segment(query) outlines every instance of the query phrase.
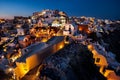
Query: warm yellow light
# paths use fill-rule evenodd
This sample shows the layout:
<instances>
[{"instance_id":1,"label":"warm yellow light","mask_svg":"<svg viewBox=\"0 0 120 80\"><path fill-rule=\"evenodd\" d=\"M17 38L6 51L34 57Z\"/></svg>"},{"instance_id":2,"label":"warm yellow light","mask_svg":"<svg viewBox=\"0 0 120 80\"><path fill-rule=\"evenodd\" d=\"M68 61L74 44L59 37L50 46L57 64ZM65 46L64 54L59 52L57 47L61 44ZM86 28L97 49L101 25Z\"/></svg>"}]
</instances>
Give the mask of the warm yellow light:
<instances>
[{"instance_id":1,"label":"warm yellow light","mask_svg":"<svg viewBox=\"0 0 120 80\"><path fill-rule=\"evenodd\" d=\"M46 14L46 11L43 11L42 14Z\"/></svg>"},{"instance_id":2,"label":"warm yellow light","mask_svg":"<svg viewBox=\"0 0 120 80\"><path fill-rule=\"evenodd\" d=\"M16 27L20 28L22 26L18 24Z\"/></svg>"},{"instance_id":3,"label":"warm yellow light","mask_svg":"<svg viewBox=\"0 0 120 80\"><path fill-rule=\"evenodd\" d=\"M89 35L91 33L88 29L87 32Z\"/></svg>"},{"instance_id":4,"label":"warm yellow light","mask_svg":"<svg viewBox=\"0 0 120 80\"><path fill-rule=\"evenodd\" d=\"M3 59L4 57L2 54L1 58Z\"/></svg>"},{"instance_id":5,"label":"warm yellow light","mask_svg":"<svg viewBox=\"0 0 120 80\"><path fill-rule=\"evenodd\" d=\"M38 72L37 71L36 76L39 76L40 72Z\"/></svg>"},{"instance_id":6,"label":"warm yellow light","mask_svg":"<svg viewBox=\"0 0 120 80\"><path fill-rule=\"evenodd\" d=\"M47 39L42 39L42 42L47 42Z\"/></svg>"},{"instance_id":7,"label":"warm yellow light","mask_svg":"<svg viewBox=\"0 0 120 80\"><path fill-rule=\"evenodd\" d=\"M32 20L28 19L28 22L31 23L31 21Z\"/></svg>"},{"instance_id":8,"label":"warm yellow light","mask_svg":"<svg viewBox=\"0 0 120 80\"><path fill-rule=\"evenodd\" d=\"M88 45L88 49L91 51L95 49L94 48L93 45Z\"/></svg>"},{"instance_id":9,"label":"warm yellow light","mask_svg":"<svg viewBox=\"0 0 120 80\"><path fill-rule=\"evenodd\" d=\"M6 52L6 49L4 49L4 52Z\"/></svg>"},{"instance_id":10,"label":"warm yellow light","mask_svg":"<svg viewBox=\"0 0 120 80\"><path fill-rule=\"evenodd\" d=\"M2 46L5 48L6 46L7 45Z\"/></svg>"},{"instance_id":11,"label":"warm yellow light","mask_svg":"<svg viewBox=\"0 0 120 80\"><path fill-rule=\"evenodd\" d=\"M12 62L13 62L17 59L14 58L12 58Z\"/></svg>"},{"instance_id":12,"label":"warm yellow light","mask_svg":"<svg viewBox=\"0 0 120 80\"><path fill-rule=\"evenodd\" d=\"M37 35L36 33L36 37L39 37L38 33Z\"/></svg>"},{"instance_id":13,"label":"warm yellow light","mask_svg":"<svg viewBox=\"0 0 120 80\"><path fill-rule=\"evenodd\" d=\"M13 68L9 68L8 70L9 72L13 71Z\"/></svg>"},{"instance_id":14,"label":"warm yellow light","mask_svg":"<svg viewBox=\"0 0 120 80\"><path fill-rule=\"evenodd\" d=\"M80 26L79 30L82 31L83 30Z\"/></svg>"},{"instance_id":15,"label":"warm yellow light","mask_svg":"<svg viewBox=\"0 0 120 80\"><path fill-rule=\"evenodd\" d=\"M69 44L69 41L64 41L65 44Z\"/></svg>"},{"instance_id":16,"label":"warm yellow light","mask_svg":"<svg viewBox=\"0 0 120 80\"><path fill-rule=\"evenodd\" d=\"M60 45L60 49L64 48L63 47L63 45Z\"/></svg>"},{"instance_id":17,"label":"warm yellow light","mask_svg":"<svg viewBox=\"0 0 120 80\"><path fill-rule=\"evenodd\" d=\"M12 58L12 62L13 62L20 56L16 56Z\"/></svg>"},{"instance_id":18,"label":"warm yellow light","mask_svg":"<svg viewBox=\"0 0 120 80\"><path fill-rule=\"evenodd\" d=\"M107 79L108 80L120 80L120 77L116 75L116 73L112 70L106 70L104 74L104 75Z\"/></svg>"},{"instance_id":19,"label":"warm yellow light","mask_svg":"<svg viewBox=\"0 0 120 80\"><path fill-rule=\"evenodd\" d=\"M53 36L57 35L55 34L54 32Z\"/></svg>"}]
</instances>

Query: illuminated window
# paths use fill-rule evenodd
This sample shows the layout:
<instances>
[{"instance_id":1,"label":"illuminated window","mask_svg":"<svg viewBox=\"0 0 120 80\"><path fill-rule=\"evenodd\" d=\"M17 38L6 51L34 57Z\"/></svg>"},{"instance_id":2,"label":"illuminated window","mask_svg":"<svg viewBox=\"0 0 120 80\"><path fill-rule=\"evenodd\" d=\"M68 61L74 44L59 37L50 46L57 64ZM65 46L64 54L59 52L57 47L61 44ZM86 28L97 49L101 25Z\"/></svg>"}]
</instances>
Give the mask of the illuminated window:
<instances>
[{"instance_id":1,"label":"illuminated window","mask_svg":"<svg viewBox=\"0 0 120 80\"><path fill-rule=\"evenodd\" d=\"M100 58L97 58L96 61L98 64L100 62Z\"/></svg>"}]
</instances>

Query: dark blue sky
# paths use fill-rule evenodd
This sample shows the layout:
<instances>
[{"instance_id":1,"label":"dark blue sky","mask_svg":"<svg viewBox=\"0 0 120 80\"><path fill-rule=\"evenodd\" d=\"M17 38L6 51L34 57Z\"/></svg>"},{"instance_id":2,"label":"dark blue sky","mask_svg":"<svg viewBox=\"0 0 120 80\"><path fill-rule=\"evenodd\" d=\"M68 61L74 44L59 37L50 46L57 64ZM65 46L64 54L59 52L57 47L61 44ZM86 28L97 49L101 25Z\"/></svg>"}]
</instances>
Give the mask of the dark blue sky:
<instances>
[{"instance_id":1,"label":"dark blue sky","mask_svg":"<svg viewBox=\"0 0 120 80\"><path fill-rule=\"evenodd\" d=\"M33 12L40 11L44 9L58 9L64 11L70 16L90 16L100 18L106 19L104 18L113 19L120 19L120 0L0 0L0 17L8 18L8 17L10 18L14 16L28 16L32 15Z\"/></svg>"}]
</instances>

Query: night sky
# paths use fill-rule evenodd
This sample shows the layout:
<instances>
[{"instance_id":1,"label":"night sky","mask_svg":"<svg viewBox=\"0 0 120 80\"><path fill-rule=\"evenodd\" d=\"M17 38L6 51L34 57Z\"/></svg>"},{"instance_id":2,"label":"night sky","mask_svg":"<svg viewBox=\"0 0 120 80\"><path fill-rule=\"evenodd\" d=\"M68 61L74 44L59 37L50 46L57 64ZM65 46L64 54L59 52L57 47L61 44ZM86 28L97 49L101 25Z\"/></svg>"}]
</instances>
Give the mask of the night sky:
<instances>
[{"instance_id":1,"label":"night sky","mask_svg":"<svg viewBox=\"0 0 120 80\"><path fill-rule=\"evenodd\" d=\"M40 11L44 9L56 9L61 10L65 12L70 16L89 16L98 18L107 19L105 18L110 19L120 19L120 0L0 0L0 18L13 18L13 16L31 16L33 12Z\"/></svg>"}]
</instances>

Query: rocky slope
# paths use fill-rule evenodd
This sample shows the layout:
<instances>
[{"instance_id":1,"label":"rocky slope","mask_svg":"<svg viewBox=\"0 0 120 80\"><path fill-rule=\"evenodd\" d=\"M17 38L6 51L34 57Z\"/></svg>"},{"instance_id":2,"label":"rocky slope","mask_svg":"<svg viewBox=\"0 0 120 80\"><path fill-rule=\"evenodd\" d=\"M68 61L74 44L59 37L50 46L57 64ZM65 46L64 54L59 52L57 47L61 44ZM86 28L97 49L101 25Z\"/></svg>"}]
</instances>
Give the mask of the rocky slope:
<instances>
[{"instance_id":1,"label":"rocky slope","mask_svg":"<svg viewBox=\"0 0 120 80\"><path fill-rule=\"evenodd\" d=\"M44 76L45 76L50 79L55 80L106 80L99 72L97 67L94 65L94 61L92 57L92 55L88 50L86 47L81 44L72 43L68 45L63 49L59 51L55 54L54 54L46 59L46 60L42 63L47 65L41 70L40 69L40 74L39 76L41 80Z\"/></svg>"}]
</instances>

